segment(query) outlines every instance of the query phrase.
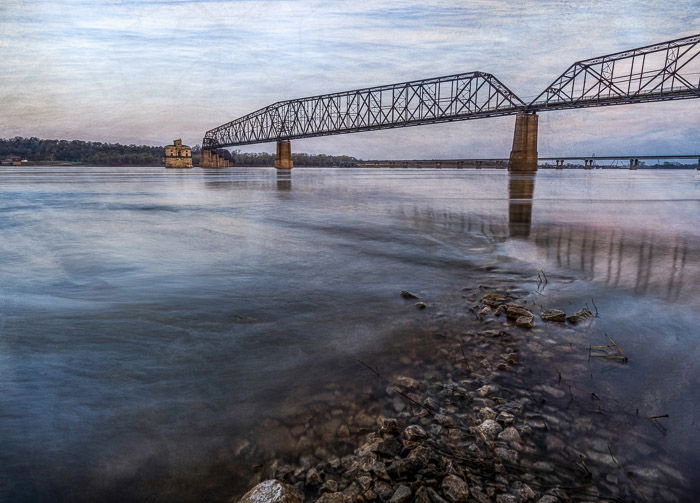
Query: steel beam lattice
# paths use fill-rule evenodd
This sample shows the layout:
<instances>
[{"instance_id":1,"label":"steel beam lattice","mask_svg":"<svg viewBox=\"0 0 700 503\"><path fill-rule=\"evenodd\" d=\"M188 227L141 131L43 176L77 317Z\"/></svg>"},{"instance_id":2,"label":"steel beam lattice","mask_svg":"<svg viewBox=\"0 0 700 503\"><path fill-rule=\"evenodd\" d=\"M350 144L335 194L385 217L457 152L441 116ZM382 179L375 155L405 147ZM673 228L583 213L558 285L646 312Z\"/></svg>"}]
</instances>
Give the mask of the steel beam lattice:
<instances>
[{"instance_id":1,"label":"steel beam lattice","mask_svg":"<svg viewBox=\"0 0 700 503\"><path fill-rule=\"evenodd\" d=\"M556 109L565 109L695 98L700 96L700 34L670 41L580 61L574 63L546 89L531 102L527 109L541 111Z\"/></svg>"},{"instance_id":2,"label":"steel beam lattice","mask_svg":"<svg viewBox=\"0 0 700 503\"><path fill-rule=\"evenodd\" d=\"M210 149L273 141L339 134L497 116L514 114L526 104L494 76L488 73L470 72L435 78L367 88L278 102L208 131L205 135L203 148Z\"/></svg>"}]
</instances>

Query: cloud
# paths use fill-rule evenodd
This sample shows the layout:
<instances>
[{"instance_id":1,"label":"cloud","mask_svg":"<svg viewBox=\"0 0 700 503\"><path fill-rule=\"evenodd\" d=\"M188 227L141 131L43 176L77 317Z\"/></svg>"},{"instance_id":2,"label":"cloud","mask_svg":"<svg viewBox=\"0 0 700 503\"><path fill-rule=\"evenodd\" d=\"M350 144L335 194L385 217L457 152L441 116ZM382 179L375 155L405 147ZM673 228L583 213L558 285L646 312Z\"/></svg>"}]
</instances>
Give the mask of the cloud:
<instances>
[{"instance_id":1,"label":"cloud","mask_svg":"<svg viewBox=\"0 0 700 503\"><path fill-rule=\"evenodd\" d=\"M201 1L111 1L66 0L62 2L6 0L0 8L0 57L3 62L3 78L0 82L0 136L25 135L164 144L179 136L192 145L200 142L205 130L282 99L474 70L492 72L524 99L537 94L574 60L700 32L698 1L682 0L665 6L661 17L658 4L650 1L536 1L512 2L507 0L433 1ZM542 136L540 152L556 154L562 149L623 145L651 149L657 144L680 151L695 149L692 136L681 132L694 131L699 104L691 102L554 113L541 123L553 129ZM513 119L508 118L296 141L295 149L370 157L452 157L508 155ZM605 138L585 133L593 120ZM672 131L674 137L664 141L652 132ZM270 146L252 146L257 151Z\"/></svg>"}]
</instances>

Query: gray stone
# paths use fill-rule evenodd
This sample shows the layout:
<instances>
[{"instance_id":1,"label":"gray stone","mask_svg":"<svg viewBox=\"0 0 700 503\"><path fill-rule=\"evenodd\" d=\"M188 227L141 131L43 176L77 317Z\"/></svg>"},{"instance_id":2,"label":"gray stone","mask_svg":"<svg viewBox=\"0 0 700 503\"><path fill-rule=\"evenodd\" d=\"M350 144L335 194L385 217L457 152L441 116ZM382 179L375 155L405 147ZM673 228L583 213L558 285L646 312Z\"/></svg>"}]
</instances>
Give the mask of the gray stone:
<instances>
[{"instance_id":1,"label":"gray stone","mask_svg":"<svg viewBox=\"0 0 700 503\"><path fill-rule=\"evenodd\" d=\"M516 320L521 317L527 317L534 318L534 314L530 311L522 307L518 306L512 306L512 305L507 308L506 312L507 318L512 320Z\"/></svg>"},{"instance_id":2,"label":"gray stone","mask_svg":"<svg viewBox=\"0 0 700 503\"><path fill-rule=\"evenodd\" d=\"M566 320L573 324L576 324L587 319L593 318L593 314L588 308L584 308L571 315L567 317L566 316Z\"/></svg>"},{"instance_id":3,"label":"gray stone","mask_svg":"<svg viewBox=\"0 0 700 503\"><path fill-rule=\"evenodd\" d=\"M501 431L498 435L498 439L513 443L520 443L521 439L520 435L516 428L510 426Z\"/></svg>"},{"instance_id":4,"label":"gray stone","mask_svg":"<svg viewBox=\"0 0 700 503\"><path fill-rule=\"evenodd\" d=\"M239 503L302 503L302 494L294 487L275 479L270 479L260 483L247 492L239 501Z\"/></svg>"},{"instance_id":5,"label":"gray stone","mask_svg":"<svg viewBox=\"0 0 700 503\"><path fill-rule=\"evenodd\" d=\"M498 387L494 385L488 384L477 389L477 392L480 396L485 397L490 395L494 393L498 390Z\"/></svg>"},{"instance_id":6,"label":"gray stone","mask_svg":"<svg viewBox=\"0 0 700 503\"><path fill-rule=\"evenodd\" d=\"M524 328L533 328L535 327L534 318L533 316L521 316L517 318L516 317L515 323L517 327Z\"/></svg>"},{"instance_id":7,"label":"gray stone","mask_svg":"<svg viewBox=\"0 0 700 503\"><path fill-rule=\"evenodd\" d=\"M495 439L498 434L502 431L502 427L496 421L491 419L487 419L480 424L477 428L478 430L486 439L491 440Z\"/></svg>"},{"instance_id":8,"label":"gray stone","mask_svg":"<svg viewBox=\"0 0 700 503\"><path fill-rule=\"evenodd\" d=\"M417 425L410 425L404 430L403 434L406 439L410 441L416 441L421 440L427 438L427 434L421 426Z\"/></svg>"},{"instance_id":9,"label":"gray stone","mask_svg":"<svg viewBox=\"0 0 700 503\"><path fill-rule=\"evenodd\" d=\"M332 492L328 493L324 493L317 499L315 503L344 503L347 501L347 497L341 492Z\"/></svg>"},{"instance_id":10,"label":"gray stone","mask_svg":"<svg viewBox=\"0 0 700 503\"><path fill-rule=\"evenodd\" d=\"M388 503L404 503L410 499L412 495L412 491L409 487L404 485L400 485L395 491L391 497Z\"/></svg>"},{"instance_id":11,"label":"gray stone","mask_svg":"<svg viewBox=\"0 0 700 503\"><path fill-rule=\"evenodd\" d=\"M555 309L549 309L541 312L540 316L543 321L552 322L564 322L566 319L566 313L563 311Z\"/></svg>"},{"instance_id":12,"label":"gray stone","mask_svg":"<svg viewBox=\"0 0 700 503\"><path fill-rule=\"evenodd\" d=\"M442 492L446 499L451 502L456 503L466 502L469 496L469 489L467 483L458 476L450 474L443 479L441 486Z\"/></svg>"}]
</instances>

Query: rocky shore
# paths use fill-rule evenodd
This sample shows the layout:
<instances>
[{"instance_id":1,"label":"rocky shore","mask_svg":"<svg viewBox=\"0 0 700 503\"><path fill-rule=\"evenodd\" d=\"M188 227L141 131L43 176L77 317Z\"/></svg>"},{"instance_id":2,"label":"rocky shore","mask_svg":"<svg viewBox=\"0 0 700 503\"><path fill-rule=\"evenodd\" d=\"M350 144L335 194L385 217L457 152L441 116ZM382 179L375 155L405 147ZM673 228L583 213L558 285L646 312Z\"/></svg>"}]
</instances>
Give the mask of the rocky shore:
<instances>
[{"instance_id":1,"label":"rocky shore","mask_svg":"<svg viewBox=\"0 0 700 503\"><path fill-rule=\"evenodd\" d=\"M595 309L582 306L569 313L557 306L542 305L516 285L465 288L448 301L433 302L402 294L408 307L425 314L428 320L414 337L422 344L399 341L389 359L359 362L372 377L371 385L329 384L321 396L312 397L299 415L283 420L270 418L259 425L253 436L265 439L262 446L244 439L235 446L234 453L241 463L264 458L248 481L248 493L230 499L244 503L316 501L322 503L368 502L415 503L495 502L500 503L584 501L683 501L686 481L657 444L652 426L661 427L642 412L617 410L601 390L591 391L584 379L594 357L603 357L605 365L625 365L629 356L609 337L610 343L595 331ZM446 314L449 305L459 307L461 318Z\"/></svg>"}]
</instances>

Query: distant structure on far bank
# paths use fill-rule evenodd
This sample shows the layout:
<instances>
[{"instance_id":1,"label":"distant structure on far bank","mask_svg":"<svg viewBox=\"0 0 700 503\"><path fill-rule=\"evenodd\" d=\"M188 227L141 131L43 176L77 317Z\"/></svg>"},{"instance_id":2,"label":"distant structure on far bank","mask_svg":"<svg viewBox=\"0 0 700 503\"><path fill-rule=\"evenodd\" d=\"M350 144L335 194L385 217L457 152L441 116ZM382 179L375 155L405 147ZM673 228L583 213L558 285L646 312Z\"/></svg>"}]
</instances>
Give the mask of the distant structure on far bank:
<instances>
[{"instance_id":1,"label":"distant structure on far bank","mask_svg":"<svg viewBox=\"0 0 700 503\"><path fill-rule=\"evenodd\" d=\"M166 168L181 168L188 169L193 167L191 147L182 144L182 139L175 139L172 145L165 146L165 155L164 159Z\"/></svg>"}]
</instances>

